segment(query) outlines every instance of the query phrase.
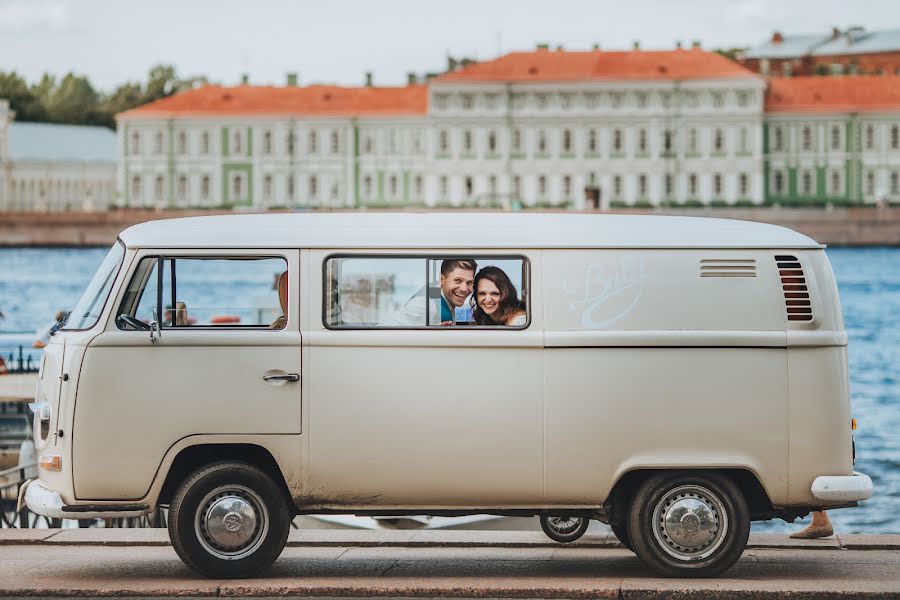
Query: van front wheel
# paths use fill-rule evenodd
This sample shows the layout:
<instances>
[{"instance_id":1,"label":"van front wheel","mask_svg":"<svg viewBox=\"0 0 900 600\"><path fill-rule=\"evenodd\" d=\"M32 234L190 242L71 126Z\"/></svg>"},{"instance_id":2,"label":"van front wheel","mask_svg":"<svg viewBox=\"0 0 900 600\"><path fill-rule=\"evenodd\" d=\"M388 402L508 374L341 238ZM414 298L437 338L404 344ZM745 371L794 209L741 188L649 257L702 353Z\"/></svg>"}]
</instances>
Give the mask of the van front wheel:
<instances>
[{"instance_id":1,"label":"van front wheel","mask_svg":"<svg viewBox=\"0 0 900 600\"><path fill-rule=\"evenodd\" d=\"M181 559L191 568L201 574L216 578L242 578L257 575L270 566L278 557L285 546L291 519L284 496L276 483L260 469L250 464L230 461L210 464L194 472L181 483L173 497L170 508L168 523L170 537L174 548Z\"/></svg>"},{"instance_id":2,"label":"van front wheel","mask_svg":"<svg viewBox=\"0 0 900 600\"><path fill-rule=\"evenodd\" d=\"M743 495L735 483L726 477L713 473L699 473L675 472L656 475L647 480L638 490L630 507L626 524L628 536L636 554L652 568L663 575L675 577L706 577L718 575L736 562L746 546L750 527L749 510Z\"/></svg>"}]
</instances>

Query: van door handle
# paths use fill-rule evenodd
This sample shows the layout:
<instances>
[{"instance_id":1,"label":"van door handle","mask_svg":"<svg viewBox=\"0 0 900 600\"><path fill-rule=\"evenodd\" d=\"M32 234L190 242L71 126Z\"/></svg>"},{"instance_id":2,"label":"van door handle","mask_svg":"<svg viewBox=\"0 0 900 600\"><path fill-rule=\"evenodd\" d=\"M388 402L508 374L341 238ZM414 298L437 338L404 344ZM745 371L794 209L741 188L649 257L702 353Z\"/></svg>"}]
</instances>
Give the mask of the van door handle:
<instances>
[{"instance_id":1,"label":"van door handle","mask_svg":"<svg viewBox=\"0 0 900 600\"><path fill-rule=\"evenodd\" d=\"M275 381L296 382L300 380L300 375L295 373L287 373L283 374L267 374L263 376L263 380L267 382Z\"/></svg>"}]
</instances>

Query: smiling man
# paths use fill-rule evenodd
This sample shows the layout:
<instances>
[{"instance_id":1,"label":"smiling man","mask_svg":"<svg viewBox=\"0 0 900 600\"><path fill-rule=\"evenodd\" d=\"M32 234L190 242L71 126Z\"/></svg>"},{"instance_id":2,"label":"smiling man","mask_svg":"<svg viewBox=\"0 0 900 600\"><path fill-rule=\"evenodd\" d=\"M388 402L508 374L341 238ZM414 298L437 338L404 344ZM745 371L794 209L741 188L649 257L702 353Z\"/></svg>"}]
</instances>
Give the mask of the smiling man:
<instances>
[{"instance_id":1,"label":"smiling man","mask_svg":"<svg viewBox=\"0 0 900 600\"><path fill-rule=\"evenodd\" d=\"M440 325L456 325L456 309L464 306L473 289L473 285L477 264L475 260L467 259L449 259L442 261L440 273L440 288L441 292L440 315Z\"/></svg>"}]
</instances>

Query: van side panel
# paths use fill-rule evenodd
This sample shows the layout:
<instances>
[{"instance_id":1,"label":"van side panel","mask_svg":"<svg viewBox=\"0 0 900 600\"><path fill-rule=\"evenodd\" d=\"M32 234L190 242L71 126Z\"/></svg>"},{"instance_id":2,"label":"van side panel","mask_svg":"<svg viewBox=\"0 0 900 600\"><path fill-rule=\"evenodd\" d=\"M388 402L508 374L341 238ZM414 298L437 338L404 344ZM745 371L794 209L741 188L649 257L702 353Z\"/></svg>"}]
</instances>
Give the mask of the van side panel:
<instances>
[{"instance_id":1,"label":"van side panel","mask_svg":"<svg viewBox=\"0 0 900 600\"><path fill-rule=\"evenodd\" d=\"M604 500L619 477L627 471L643 468L696 467L700 468L745 467L757 474L773 502L784 502L787 497L787 377L784 349L732 348L611 348L547 349L545 366L547 393L545 404L546 444L546 494L548 504L596 504Z\"/></svg>"}]
</instances>

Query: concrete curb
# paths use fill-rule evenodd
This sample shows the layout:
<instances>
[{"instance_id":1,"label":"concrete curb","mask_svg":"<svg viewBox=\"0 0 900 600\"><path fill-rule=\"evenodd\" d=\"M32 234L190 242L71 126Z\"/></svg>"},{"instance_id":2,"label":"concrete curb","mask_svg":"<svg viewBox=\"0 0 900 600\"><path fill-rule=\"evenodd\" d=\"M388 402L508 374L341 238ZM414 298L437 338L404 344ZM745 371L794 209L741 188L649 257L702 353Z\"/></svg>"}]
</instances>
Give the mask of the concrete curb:
<instances>
[{"instance_id":1,"label":"concrete curb","mask_svg":"<svg viewBox=\"0 0 900 600\"><path fill-rule=\"evenodd\" d=\"M433 530L403 531L389 530L379 531L361 530L291 530L288 540L287 547L465 547L472 546L505 548L528 547L561 547L539 532L501 531L445 531ZM0 546L29 545L107 546L170 546L168 532L164 529L120 529L88 528L84 529L0 529ZM816 540L796 540L780 534L751 534L747 549L824 550L900 550L900 534L883 534L877 535L855 534L835 536ZM581 548L619 548L622 544L610 533L589 533L576 542L565 546Z\"/></svg>"}]
</instances>

